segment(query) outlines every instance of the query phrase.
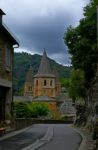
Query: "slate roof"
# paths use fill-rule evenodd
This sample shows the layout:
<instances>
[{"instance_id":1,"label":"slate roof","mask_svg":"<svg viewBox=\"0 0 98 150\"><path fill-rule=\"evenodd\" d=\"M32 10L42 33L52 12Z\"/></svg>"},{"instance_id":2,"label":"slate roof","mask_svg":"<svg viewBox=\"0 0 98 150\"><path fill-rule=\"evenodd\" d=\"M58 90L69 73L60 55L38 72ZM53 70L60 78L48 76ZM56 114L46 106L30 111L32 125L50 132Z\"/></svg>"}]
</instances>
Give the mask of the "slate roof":
<instances>
[{"instance_id":1,"label":"slate roof","mask_svg":"<svg viewBox=\"0 0 98 150\"><path fill-rule=\"evenodd\" d=\"M54 102L57 101L53 98L51 98L45 95L41 96L38 97L33 99L34 103L35 101L39 102L37 101L41 102L45 102L43 101L48 102L52 102L50 101Z\"/></svg>"},{"instance_id":2,"label":"slate roof","mask_svg":"<svg viewBox=\"0 0 98 150\"><path fill-rule=\"evenodd\" d=\"M27 73L26 78L26 82L29 82L33 83L33 70L31 65Z\"/></svg>"},{"instance_id":3,"label":"slate roof","mask_svg":"<svg viewBox=\"0 0 98 150\"><path fill-rule=\"evenodd\" d=\"M41 60L41 61L38 72L34 77L54 77L55 79L55 76L52 72L50 66L47 56L45 49Z\"/></svg>"}]
</instances>

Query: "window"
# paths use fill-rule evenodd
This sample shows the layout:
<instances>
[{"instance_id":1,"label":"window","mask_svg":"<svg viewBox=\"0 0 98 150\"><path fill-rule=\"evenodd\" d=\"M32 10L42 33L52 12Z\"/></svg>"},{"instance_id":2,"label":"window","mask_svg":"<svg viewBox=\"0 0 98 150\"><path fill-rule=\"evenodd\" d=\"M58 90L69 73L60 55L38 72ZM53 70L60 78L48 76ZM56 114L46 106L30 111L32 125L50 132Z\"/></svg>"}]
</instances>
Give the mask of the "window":
<instances>
[{"instance_id":1,"label":"window","mask_svg":"<svg viewBox=\"0 0 98 150\"><path fill-rule=\"evenodd\" d=\"M36 86L38 86L38 80L36 80Z\"/></svg>"},{"instance_id":2,"label":"window","mask_svg":"<svg viewBox=\"0 0 98 150\"><path fill-rule=\"evenodd\" d=\"M28 89L28 91L32 91L32 86L29 86Z\"/></svg>"},{"instance_id":3,"label":"window","mask_svg":"<svg viewBox=\"0 0 98 150\"><path fill-rule=\"evenodd\" d=\"M53 80L50 81L50 86L54 85L53 84Z\"/></svg>"},{"instance_id":4,"label":"window","mask_svg":"<svg viewBox=\"0 0 98 150\"><path fill-rule=\"evenodd\" d=\"M5 53L5 60L6 66L10 66L10 50L8 46L6 46Z\"/></svg>"},{"instance_id":5,"label":"window","mask_svg":"<svg viewBox=\"0 0 98 150\"><path fill-rule=\"evenodd\" d=\"M46 80L44 80L44 86L48 85L47 84Z\"/></svg>"}]
</instances>

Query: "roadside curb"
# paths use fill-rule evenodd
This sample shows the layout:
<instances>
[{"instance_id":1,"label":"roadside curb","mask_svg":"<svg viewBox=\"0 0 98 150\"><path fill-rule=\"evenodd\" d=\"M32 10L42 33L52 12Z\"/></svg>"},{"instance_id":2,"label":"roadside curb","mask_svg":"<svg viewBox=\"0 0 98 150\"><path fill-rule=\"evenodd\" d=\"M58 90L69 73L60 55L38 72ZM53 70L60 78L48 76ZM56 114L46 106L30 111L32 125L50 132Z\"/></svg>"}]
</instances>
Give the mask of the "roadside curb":
<instances>
[{"instance_id":1,"label":"roadside curb","mask_svg":"<svg viewBox=\"0 0 98 150\"><path fill-rule=\"evenodd\" d=\"M86 138L82 132L72 126L70 126L73 130L79 134L80 134L81 138L82 136L82 141L81 142L78 150L87 150L87 143L86 145L87 141L86 143Z\"/></svg>"},{"instance_id":2,"label":"roadside curb","mask_svg":"<svg viewBox=\"0 0 98 150\"><path fill-rule=\"evenodd\" d=\"M22 149L23 150L35 150L42 146L43 145L47 143L51 140L52 140L53 136L53 127L48 127L48 128L45 135L40 139L38 139L32 144Z\"/></svg>"}]
</instances>

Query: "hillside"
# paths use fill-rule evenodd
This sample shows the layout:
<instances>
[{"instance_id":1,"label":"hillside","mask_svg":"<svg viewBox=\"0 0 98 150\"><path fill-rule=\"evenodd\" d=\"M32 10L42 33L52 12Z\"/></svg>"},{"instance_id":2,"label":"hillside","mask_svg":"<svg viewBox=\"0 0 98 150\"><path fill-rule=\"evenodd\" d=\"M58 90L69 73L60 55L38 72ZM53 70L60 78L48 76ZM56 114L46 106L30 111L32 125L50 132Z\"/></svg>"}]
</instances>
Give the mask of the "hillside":
<instances>
[{"instance_id":1,"label":"hillside","mask_svg":"<svg viewBox=\"0 0 98 150\"><path fill-rule=\"evenodd\" d=\"M36 74L38 70L39 65L41 60L41 56L37 54L32 55L24 52L20 53L15 53L14 56L14 65L13 76L15 77L13 77L14 94L17 94L21 92L22 90L23 92L23 87L25 80L26 74L31 64L33 68L33 74ZM70 67L66 67L61 65L57 63L53 60L49 58L50 63L51 67L55 66L59 74L60 80L64 78L68 78L70 75L70 69L71 71Z\"/></svg>"}]
</instances>

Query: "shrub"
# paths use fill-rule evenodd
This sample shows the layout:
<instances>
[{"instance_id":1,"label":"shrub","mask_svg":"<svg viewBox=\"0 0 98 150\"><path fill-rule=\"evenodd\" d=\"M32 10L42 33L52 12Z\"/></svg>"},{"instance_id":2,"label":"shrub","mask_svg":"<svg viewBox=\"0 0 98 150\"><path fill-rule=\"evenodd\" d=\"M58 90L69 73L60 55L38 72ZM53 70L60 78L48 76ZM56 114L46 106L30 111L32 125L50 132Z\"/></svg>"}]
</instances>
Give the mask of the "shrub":
<instances>
[{"instance_id":1,"label":"shrub","mask_svg":"<svg viewBox=\"0 0 98 150\"><path fill-rule=\"evenodd\" d=\"M23 118L23 117L27 118L31 117L31 113L29 109L28 104L24 102L15 102L14 105L14 113L16 118Z\"/></svg>"},{"instance_id":2,"label":"shrub","mask_svg":"<svg viewBox=\"0 0 98 150\"><path fill-rule=\"evenodd\" d=\"M19 102L15 102L14 105L14 114L16 118L29 118L34 117L34 118L43 116L47 116L49 112L48 104L44 103L41 102L40 104L39 102L33 103Z\"/></svg>"},{"instance_id":3,"label":"shrub","mask_svg":"<svg viewBox=\"0 0 98 150\"><path fill-rule=\"evenodd\" d=\"M31 103L33 104L29 105L29 109L31 110L31 116L34 117L47 116L49 112L48 104L40 102L41 103L37 102L35 103Z\"/></svg>"}]
</instances>

